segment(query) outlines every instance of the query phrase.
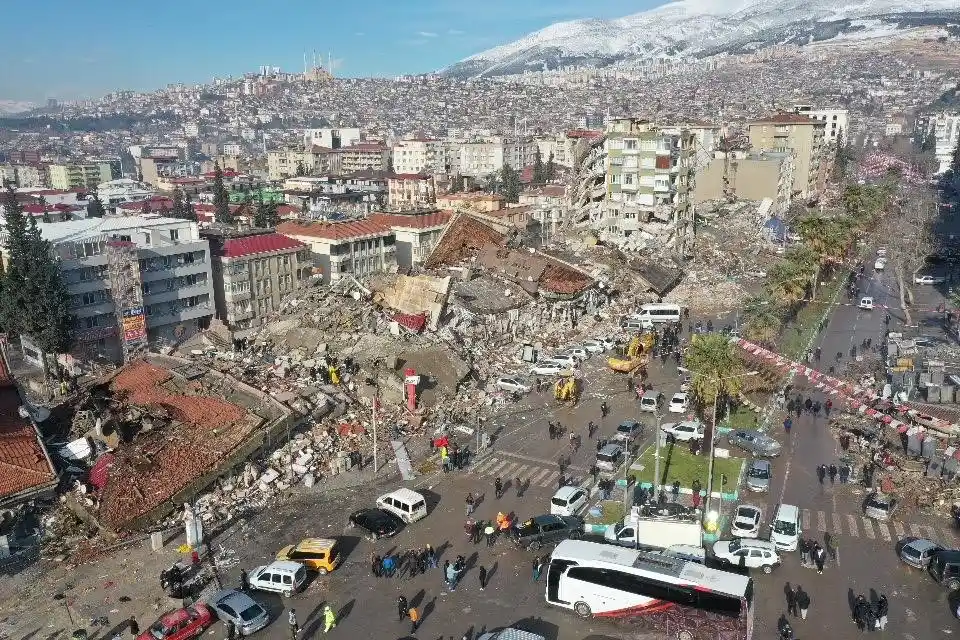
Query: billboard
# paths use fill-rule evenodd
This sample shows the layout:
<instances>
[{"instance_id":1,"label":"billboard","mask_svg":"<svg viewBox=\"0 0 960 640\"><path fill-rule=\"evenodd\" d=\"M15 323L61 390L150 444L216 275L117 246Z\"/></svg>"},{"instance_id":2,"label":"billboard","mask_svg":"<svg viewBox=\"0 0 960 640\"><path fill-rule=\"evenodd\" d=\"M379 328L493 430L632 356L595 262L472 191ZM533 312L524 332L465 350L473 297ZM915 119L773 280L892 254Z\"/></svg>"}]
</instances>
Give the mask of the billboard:
<instances>
[{"instance_id":1,"label":"billboard","mask_svg":"<svg viewBox=\"0 0 960 640\"><path fill-rule=\"evenodd\" d=\"M125 342L137 342L146 338L146 328L144 308L142 306L132 308L124 309L122 313L122 324L123 338Z\"/></svg>"}]
</instances>

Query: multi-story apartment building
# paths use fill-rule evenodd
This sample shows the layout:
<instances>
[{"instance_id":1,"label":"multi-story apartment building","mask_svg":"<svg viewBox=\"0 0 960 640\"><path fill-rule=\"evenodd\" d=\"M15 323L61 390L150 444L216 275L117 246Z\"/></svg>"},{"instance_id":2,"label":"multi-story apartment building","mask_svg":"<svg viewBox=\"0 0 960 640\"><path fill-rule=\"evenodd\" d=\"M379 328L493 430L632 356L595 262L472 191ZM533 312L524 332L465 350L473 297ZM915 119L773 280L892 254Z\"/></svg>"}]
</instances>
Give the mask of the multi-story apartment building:
<instances>
[{"instance_id":1,"label":"multi-story apartment building","mask_svg":"<svg viewBox=\"0 0 960 640\"><path fill-rule=\"evenodd\" d=\"M952 161L953 155L960 141L960 114L940 113L921 119L918 123L918 133L921 142L932 135L934 142L934 152L937 163L937 173L943 173L949 169Z\"/></svg>"},{"instance_id":2,"label":"multi-story apartment building","mask_svg":"<svg viewBox=\"0 0 960 640\"><path fill-rule=\"evenodd\" d=\"M522 192L519 198L519 205L531 207L530 216L539 223L542 239L547 241L554 236L566 220L567 188L561 185L545 185Z\"/></svg>"},{"instance_id":3,"label":"multi-story apartment building","mask_svg":"<svg viewBox=\"0 0 960 640\"><path fill-rule=\"evenodd\" d=\"M437 140L421 138L400 140L392 148L392 157L394 171L399 174L429 174L434 175L446 172L445 159L442 142Z\"/></svg>"},{"instance_id":4,"label":"multi-story apartment building","mask_svg":"<svg viewBox=\"0 0 960 640\"><path fill-rule=\"evenodd\" d=\"M722 128L718 125L699 121L681 122L674 126L663 126L664 131L671 134L678 134L685 129L694 135L694 147L692 161L692 168L696 174L705 169L713 159L715 150L719 147Z\"/></svg>"},{"instance_id":5,"label":"multi-story apartment building","mask_svg":"<svg viewBox=\"0 0 960 640\"><path fill-rule=\"evenodd\" d=\"M50 187L54 189L67 189L82 188L95 189L98 184L113 179L110 163L85 163L83 164L52 164L47 167Z\"/></svg>"},{"instance_id":6,"label":"multi-story apartment building","mask_svg":"<svg viewBox=\"0 0 960 640\"><path fill-rule=\"evenodd\" d=\"M459 160L456 165L460 174L477 178L481 178L499 171L506 164L517 170L521 170L534 162L538 145L532 138L517 137L491 136L486 138L459 143Z\"/></svg>"},{"instance_id":7,"label":"multi-story apartment building","mask_svg":"<svg viewBox=\"0 0 960 640\"><path fill-rule=\"evenodd\" d=\"M359 143L330 151L330 171L336 174L348 174L366 170L381 171L388 169L390 154L390 147L377 143Z\"/></svg>"},{"instance_id":8,"label":"multi-story apartment building","mask_svg":"<svg viewBox=\"0 0 960 640\"><path fill-rule=\"evenodd\" d=\"M276 181L297 175L298 170L301 166L307 172L312 174L325 173L331 170L330 161L330 148L312 146L305 149L289 149L267 152L268 176L270 180Z\"/></svg>"},{"instance_id":9,"label":"multi-story apartment building","mask_svg":"<svg viewBox=\"0 0 960 640\"><path fill-rule=\"evenodd\" d=\"M751 146L754 151L794 152L794 164L793 197L808 198L816 197L822 190L825 178L827 165L825 135L825 125L823 121L811 119L804 115L787 113L778 113L769 117L748 123L748 133Z\"/></svg>"},{"instance_id":10,"label":"multi-story apartment building","mask_svg":"<svg viewBox=\"0 0 960 640\"><path fill-rule=\"evenodd\" d=\"M423 265L433 250L452 216L452 211L433 211L408 214L390 214L376 213L369 216L370 221L391 229L395 235L396 255L397 265L402 268L415 268Z\"/></svg>"},{"instance_id":11,"label":"multi-story apartment building","mask_svg":"<svg viewBox=\"0 0 960 640\"><path fill-rule=\"evenodd\" d=\"M48 186L46 170L41 165L21 164L14 164L17 185L22 188L39 187L44 187Z\"/></svg>"},{"instance_id":12,"label":"multi-story apartment building","mask_svg":"<svg viewBox=\"0 0 960 640\"><path fill-rule=\"evenodd\" d=\"M214 313L214 299L208 242L200 237L197 223L152 215L84 219L39 225L41 233L59 257L64 280L70 297L70 309L77 337L76 358L120 362L137 348L148 343L165 344L183 340L207 326ZM0 240L5 247L5 233L0 232Z\"/></svg>"},{"instance_id":13,"label":"multi-story apartment building","mask_svg":"<svg viewBox=\"0 0 960 640\"><path fill-rule=\"evenodd\" d=\"M605 187L606 191L600 217L593 223L603 236L616 240L628 237L639 231L642 225L653 220L672 224L682 231L692 222L689 193L693 179L694 134L687 129L669 131L643 120L619 118L607 120L606 143Z\"/></svg>"},{"instance_id":14,"label":"multi-story apartment building","mask_svg":"<svg viewBox=\"0 0 960 640\"><path fill-rule=\"evenodd\" d=\"M692 195L694 204L729 198L744 200L761 201L767 198L772 200L771 214L777 215L786 213L792 200L794 155L790 152L747 152L731 151L728 158L720 157L714 158L706 168L696 173L696 182Z\"/></svg>"},{"instance_id":15,"label":"multi-story apartment building","mask_svg":"<svg viewBox=\"0 0 960 640\"><path fill-rule=\"evenodd\" d=\"M354 220L341 222L314 222L288 221L278 225L276 232L305 243L310 249L314 269L321 271L323 283L332 283L350 275L361 278L374 273L393 270L397 267L395 235L390 228L371 220Z\"/></svg>"},{"instance_id":16,"label":"multi-story apartment building","mask_svg":"<svg viewBox=\"0 0 960 640\"><path fill-rule=\"evenodd\" d=\"M824 136L826 144L835 145L838 139L847 137L849 118L849 113L847 109L818 109L811 105L807 104L799 104L794 106L794 112L824 123Z\"/></svg>"},{"instance_id":17,"label":"multi-story apartment building","mask_svg":"<svg viewBox=\"0 0 960 640\"><path fill-rule=\"evenodd\" d=\"M433 175L414 174L396 174L389 177L388 182L388 192L387 205L392 210L398 210L421 209L435 204L437 199L435 180Z\"/></svg>"},{"instance_id":18,"label":"multi-story apartment building","mask_svg":"<svg viewBox=\"0 0 960 640\"><path fill-rule=\"evenodd\" d=\"M307 246L301 242L269 230L259 229L241 232L213 227L202 231L200 236L209 240L211 253L216 315L226 326L234 340L250 338L266 321L270 314L278 311L282 298L296 291L312 276L312 264Z\"/></svg>"},{"instance_id":19,"label":"multi-story apartment building","mask_svg":"<svg viewBox=\"0 0 960 640\"><path fill-rule=\"evenodd\" d=\"M18 186L15 166L11 164L0 164L0 187L10 184L14 186Z\"/></svg>"},{"instance_id":20,"label":"multi-story apartment building","mask_svg":"<svg viewBox=\"0 0 960 640\"><path fill-rule=\"evenodd\" d=\"M330 149L337 149L358 144L361 140L361 132L359 128L316 128L304 130L304 145L307 149L313 146L318 146Z\"/></svg>"}]
</instances>

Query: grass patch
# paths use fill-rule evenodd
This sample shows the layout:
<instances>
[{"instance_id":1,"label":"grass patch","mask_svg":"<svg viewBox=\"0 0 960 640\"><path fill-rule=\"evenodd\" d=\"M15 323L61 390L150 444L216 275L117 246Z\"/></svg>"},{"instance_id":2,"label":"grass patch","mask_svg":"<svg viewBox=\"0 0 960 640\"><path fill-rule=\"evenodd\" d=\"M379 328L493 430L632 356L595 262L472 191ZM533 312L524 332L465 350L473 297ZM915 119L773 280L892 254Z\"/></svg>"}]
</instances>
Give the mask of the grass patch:
<instances>
[{"instance_id":1,"label":"grass patch","mask_svg":"<svg viewBox=\"0 0 960 640\"><path fill-rule=\"evenodd\" d=\"M802 361L806 349L812 338L818 331L820 322L825 310L824 303L832 300L842 285L843 278L838 274L835 278L819 288L817 292L816 301L804 305L799 311L794 319L785 327L778 343L778 351L784 356L797 361Z\"/></svg>"},{"instance_id":2,"label":"grass patch","mask_svg":"<svg viewBox=\"0 0 960 640\"><path fill-rule=\"evenodd\" d=\"M591 516L588 509L585 520L588 524L603 525L615 524L622 521L626 515L623 500L609 500L601 501L602 513L599 517Z\"/></svg>"},{"instance_id":3,"label":"grass patch","mask_svg":"<svg viewBox=\"0 0 960 640\"><path fill-rule=\"evenodd\" d=\"M707 477L710 458L706 455L692 455L685 443L679 443L675 446L668 445L661 448L660 454L661 484L669 487L675 480L679 480L682 488L690 488L694 479L699 479L704 490L708 487ZM721 474L726 475L728 481L723 491L731 492L736 489L743 458L714 458L714 491L720 491ZM628 472L640 483L653 483L655 470L655 449L651 446L636 460L635 464L644 466L644 470L632 470Z\"/></svg>"},{"instance_id":4,"label":"grass patch","mask_svg":"<svg viewBox=\"0 0 960 640\"><path fill-rule=\"evenodd\" d=\"M751 429L756 428L758 419L758 414L752 410L745 406L741 405L734 410L727 419L721 422L721 426L728 427L732 429Z\"/></svg>"}]
</instances>

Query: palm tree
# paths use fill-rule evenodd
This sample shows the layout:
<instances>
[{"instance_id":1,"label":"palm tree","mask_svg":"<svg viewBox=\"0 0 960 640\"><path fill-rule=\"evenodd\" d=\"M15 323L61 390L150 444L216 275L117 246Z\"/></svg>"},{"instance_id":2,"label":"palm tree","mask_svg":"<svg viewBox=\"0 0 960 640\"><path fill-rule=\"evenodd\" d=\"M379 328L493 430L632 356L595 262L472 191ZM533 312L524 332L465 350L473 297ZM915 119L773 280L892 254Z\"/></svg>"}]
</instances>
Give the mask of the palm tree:
<instances>
[{"instance_id":1,"label":"palm tree","mask_svg":"<svg viewBox=\"0 0 960 640\"><path fill-rule=\"evenodd\" d=\"M693 373L691 392L694 398L701 408L712 405L722 396L732 397L738 394L742 388L742 377L745 371L743 364L735 350L735 346L726 336L716 333L694 335L684 357L685 366Z\"/></svg>"},{"instance_id":2,"label":"palm tree","mask_svg":"<svg viewBox=\"0 0 960 640\"><path fill-rule=\"evenodd\" d=\"M786 307L791 308L804 299L806 292L806 284L809 279L809 273L795 263L785 260L776 264L769 270L766 285L767 291L771 298L778 300Z\"/></svg>"},{"instance_id":3,"label":"palm tree","mask_svg":"<svg viewBox=\"0 0 960 640\"><path fill-rule=\"evenodd\" d=\"M783 313L773 300L766 296L755 296L745 300L742 312L744 320L744 335L747 339L762 345L769 346L773 344L783 325Z\"/></svg>"}]
</instances>

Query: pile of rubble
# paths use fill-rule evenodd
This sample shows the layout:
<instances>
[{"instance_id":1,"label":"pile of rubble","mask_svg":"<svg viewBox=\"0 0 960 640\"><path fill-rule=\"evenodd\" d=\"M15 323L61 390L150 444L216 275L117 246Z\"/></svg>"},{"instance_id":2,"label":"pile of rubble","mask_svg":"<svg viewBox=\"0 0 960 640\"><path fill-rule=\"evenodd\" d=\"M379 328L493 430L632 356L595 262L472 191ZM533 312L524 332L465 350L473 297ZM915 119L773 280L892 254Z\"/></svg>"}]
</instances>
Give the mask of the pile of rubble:
<instances>
[{"instance_id":1,"label":"pile of rubble","mask_svg":"<svg viewBox=\"0 0 960 640\"><path fill-rule=\"evenodd\" d=\"M675 303L698 312L712 312L732 309L740 306L751 295L741 284L709 269L699 269L687 273L684 280L665 296L664 301Z\"/></svg>"}]
</instances>

